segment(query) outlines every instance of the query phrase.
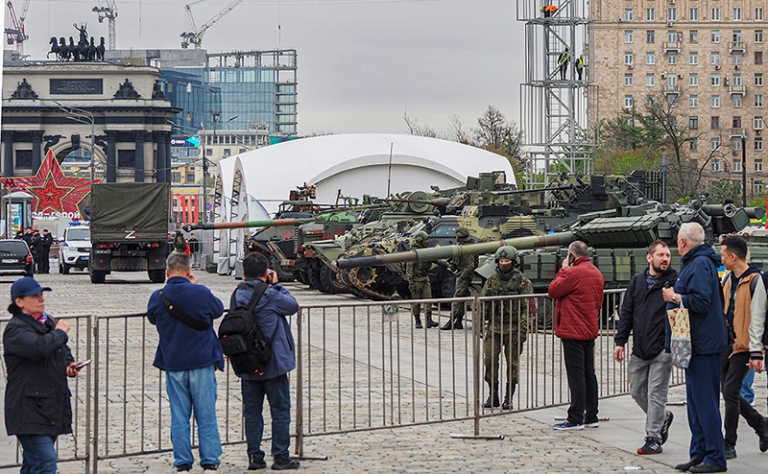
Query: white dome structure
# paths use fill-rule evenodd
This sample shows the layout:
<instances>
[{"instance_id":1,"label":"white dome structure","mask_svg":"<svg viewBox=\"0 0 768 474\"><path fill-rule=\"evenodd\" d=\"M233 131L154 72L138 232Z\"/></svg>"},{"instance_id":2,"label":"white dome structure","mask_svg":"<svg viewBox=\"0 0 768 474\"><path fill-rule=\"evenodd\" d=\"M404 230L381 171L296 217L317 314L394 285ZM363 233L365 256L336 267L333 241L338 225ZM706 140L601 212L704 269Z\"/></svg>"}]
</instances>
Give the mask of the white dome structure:
<instances>
[{"instance_id":1,"label":"white dome structure","mask_svg":"<svg viewBox=\"0 0 768 474\"><path fill-rule=\"evenodd\" d=\"M340 134L300 139L258 149L222 161L219 170L217 192L222 193L214 201L223 208L214 210L222 221L262 219L275 210L280 202L287 199L290 191L305 183L317 185L317 203L334 203L339 189L343 195L361 198L364 194L379 197L406 191L428 191L431 185L444 189L462 186L469 176L477 176L482 172L505 171L508 183L515 184L515 178L510 164L506 157L477 148L455 142L418 136L391 134ZM239 241L228 255L233 265L236 256L243 252ZM240 240L230 234L230 241ZM227 253L223 245L220 252Z\"/></svg>"}]
</instances>

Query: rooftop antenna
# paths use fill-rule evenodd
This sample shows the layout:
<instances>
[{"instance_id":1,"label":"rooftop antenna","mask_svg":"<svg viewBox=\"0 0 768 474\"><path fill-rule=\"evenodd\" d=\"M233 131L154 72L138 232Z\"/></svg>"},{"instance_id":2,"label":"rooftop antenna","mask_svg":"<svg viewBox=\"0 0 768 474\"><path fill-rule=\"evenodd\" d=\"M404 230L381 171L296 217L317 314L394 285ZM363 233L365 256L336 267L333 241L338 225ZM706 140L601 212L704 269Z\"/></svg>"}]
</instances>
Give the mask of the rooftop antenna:
<instances>
[{"instance_id":1,"label":"rooftop antenna","mask_svg":"<svg viewBox=\"0 0 768 474\"><path fill-rule=\"evenodd\" d=\"M388 183L387 196L390 196L391 180L392 163L393 159L393 142L391 142L390 147L389 169L388 170Z\"/></svg>"}]
</instances>

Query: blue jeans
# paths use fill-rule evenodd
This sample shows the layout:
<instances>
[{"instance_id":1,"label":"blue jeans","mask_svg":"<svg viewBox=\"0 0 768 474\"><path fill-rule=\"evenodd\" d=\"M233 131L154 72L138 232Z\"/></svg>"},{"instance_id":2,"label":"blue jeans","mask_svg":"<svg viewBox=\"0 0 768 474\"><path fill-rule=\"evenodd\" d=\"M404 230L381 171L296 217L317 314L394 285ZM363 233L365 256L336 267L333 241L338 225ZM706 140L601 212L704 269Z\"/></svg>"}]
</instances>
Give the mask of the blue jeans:
<instances>
[{"instance_id":1,"label":"blue jeans","mask_svg":"<svg viewBox=\"0 0 768 474\"><path fill-rule=\"evenodd\" d=\"M43 435L17 435L17 438L21 444L23 449L23 460L20 474L56 474L57 470L57 454L55 450L55 443L56 437Z\"/></svg>"},{"instance_id":2,"label":"blue jeans","mask_svg":"<svg viewBox=\"0 0 768 474\"><path fill-rule=\"evenodd\" d=\"M751 404L754 402L755 391L752 387L754 381L755 373L755 369L750 369L745 376L743 380L740 392L741 396L745 399Z\"/></svg>"},{"instance_id":3,"label":"blue jeans","mask_svg":"<svg viewBox=\"0 0 768 474\"><path fill-rule=\"evenodd\" d=\"M269 402L272 421L272 447L271 452L274 458L288 459L290 442L290 412L291 408L290 391L290 386L287 373L277 377L263 381L241 380L245 420L245 429L248 455L263 459L265 454L260 447L263 436L264 422L263 413L263 405L265 394Z\"/></svg>"},{"instance_id":4,"label":"blue jeans","mask_svg":"<svg viewBox=\"0 0 768 474\"><path fill-rule=\"evenodd\" d=\"M200 459L200 465L220 465L219 457L222 452L216 414L217 382L215 376L215 364L208 367L184 371L168 371L166 386L171 408L171 438L176 467L185 464L193 465L194 461L190 439L190 420L193 408L198 429L198 436Z\"/></svg>"}]
</instances>

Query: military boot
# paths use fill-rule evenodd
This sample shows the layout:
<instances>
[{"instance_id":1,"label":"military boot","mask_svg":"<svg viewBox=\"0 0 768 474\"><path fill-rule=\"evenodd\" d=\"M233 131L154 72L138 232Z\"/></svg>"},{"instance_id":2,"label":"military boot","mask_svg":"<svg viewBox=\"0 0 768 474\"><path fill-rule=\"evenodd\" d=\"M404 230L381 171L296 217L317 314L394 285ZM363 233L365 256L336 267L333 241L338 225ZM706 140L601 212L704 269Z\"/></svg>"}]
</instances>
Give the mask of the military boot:
<instances>
[{"instance_id":1,"label":"military boot","mask_svg":"<svg viewBox=\"0 0 768 474\"><path fill-rule=\"evenodd\" d=\"M514 395L515 389L513 386L511 389L508 388L505 394L505 396L501 406L503 410L511 410L512 408L512 400Z\"/></svg>"},{"instance_id":2,"label":"military boot","mask_svg":"<svg viewBox=\"0 0 768 474\"><path fill-rule=\"evenodd\" d=\"M484 408L499 407L500 403L498 392L498 388L494 386L491 386L489 396L485 402L483 406Z\"/></svg>"},{"instance_id":3,"label":"military boot","mask_svg":"<svg viewBox=\"0 0 768 474\"><path fill-rule=\"evenodd\" d=\"M441 327L441 330L450 330L459 329L457 330L463 329L463 324L462 326L461 318L457 318L453 319L453 318L446 323L446 324Z\"/></svg>"},{"instance_id":4,"label":"military boot","mask_svg":"<svg viewBox=\"0 0 768 474\"><path fill-rule=\"evenodd\" d=\"M417 329L421 329L423 328L420 316L414 316L415 320L415 328Z\"/></svg>"},{"instance_id":5,"label":"military boot","mask_svg":"<svg viewBox=\"0 0 768 474\"><path fill-rule=\"evenodd\" d=\"M431 313L427 313L426 320L427 328L431 328L439 326L439 324L435 321L432 318L432 317Z\"/></svg>"}]
</instances>

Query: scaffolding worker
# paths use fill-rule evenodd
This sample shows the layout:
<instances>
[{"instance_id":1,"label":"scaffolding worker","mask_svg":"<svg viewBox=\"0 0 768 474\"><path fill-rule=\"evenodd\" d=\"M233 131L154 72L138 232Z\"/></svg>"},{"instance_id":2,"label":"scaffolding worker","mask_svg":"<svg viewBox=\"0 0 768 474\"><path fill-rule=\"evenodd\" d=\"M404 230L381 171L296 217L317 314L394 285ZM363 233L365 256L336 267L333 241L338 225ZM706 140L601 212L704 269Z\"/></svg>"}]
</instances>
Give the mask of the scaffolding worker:
<instances>
[{"instance_id":1,"label":"scaffolding worker","mask_svg":"<svg viewBox=\"0 0 768 474\"><path fill-rule=\"evenodd\" d=\"M558 60L559 65L560 69L560 79L565 81L568 67L570 60L570 54L571 56L570 50L568 46L566 46L565 50L559 55Z\"/></svg>"},{"instance_id":2,"label":"scaffolding worker","mask_svg":"<svg viewBox=\"0 0 768 474\"><path fill-rule=\"evenodd\" d=\"M557 7L553 5L549 4L547 4L539 9L543 14L544 17L547 18L553 17L557 10Z\"/></svg>"},{"instance_id":3,"label":"scaffolding worker","mask_svg":"<svg viewBox=\"0 0 768 474\"><path fill-rule=\"evenodd\" d=\"M582 81L583 74L584 68L584 63L583 54L581 54L577 60L575 62L575 67L579 81Z\"/></svg>"}]
</instances>

